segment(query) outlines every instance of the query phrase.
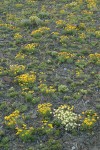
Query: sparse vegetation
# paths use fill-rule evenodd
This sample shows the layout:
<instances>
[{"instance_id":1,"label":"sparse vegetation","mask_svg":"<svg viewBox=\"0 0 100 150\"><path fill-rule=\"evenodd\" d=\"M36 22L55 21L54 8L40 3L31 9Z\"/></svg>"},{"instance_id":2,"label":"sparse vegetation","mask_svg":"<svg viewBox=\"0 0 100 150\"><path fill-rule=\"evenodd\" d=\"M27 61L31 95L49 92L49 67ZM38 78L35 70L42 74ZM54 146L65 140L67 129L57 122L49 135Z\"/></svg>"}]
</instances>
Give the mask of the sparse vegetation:
<instances>
[{"instance_id":1,"label":"sparse vegetation","mask_svg":"<svg viewBox=\"0 0 100 150\"><path fill-rule=\"evenodd\" d=\"M99 10L100 2L97 0L52 0L1 0L0 3L0 33L1 37L0 46L0 150L22 149L27 150L56 150L89 149L95 145L100 150L99 142L100 140L99 133L100 135L100 117L99 119L100 111L99 97L100 79L100 73L99 68L100 64L99 41L100 37L99 18Z\"/></svg>"}]
</instances>

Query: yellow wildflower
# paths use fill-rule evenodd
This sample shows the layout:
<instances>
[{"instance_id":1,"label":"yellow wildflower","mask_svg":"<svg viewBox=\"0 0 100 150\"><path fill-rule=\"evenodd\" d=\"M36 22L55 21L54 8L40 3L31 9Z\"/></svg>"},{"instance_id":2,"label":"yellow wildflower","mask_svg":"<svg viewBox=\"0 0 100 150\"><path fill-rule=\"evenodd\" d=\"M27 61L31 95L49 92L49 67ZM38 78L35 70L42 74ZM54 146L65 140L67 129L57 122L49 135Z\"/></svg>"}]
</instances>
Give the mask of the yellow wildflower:
<instances>
[{"instance_id":1,"label":"yellow wildflower","mask_svg":"<svg viewBox=\"0 0 100 150\"><path fill-rule=\"evenodd\" d=\"M52 124L48 124L48 127L53 128L53 125Z\"/></svg>"}]
</instances>

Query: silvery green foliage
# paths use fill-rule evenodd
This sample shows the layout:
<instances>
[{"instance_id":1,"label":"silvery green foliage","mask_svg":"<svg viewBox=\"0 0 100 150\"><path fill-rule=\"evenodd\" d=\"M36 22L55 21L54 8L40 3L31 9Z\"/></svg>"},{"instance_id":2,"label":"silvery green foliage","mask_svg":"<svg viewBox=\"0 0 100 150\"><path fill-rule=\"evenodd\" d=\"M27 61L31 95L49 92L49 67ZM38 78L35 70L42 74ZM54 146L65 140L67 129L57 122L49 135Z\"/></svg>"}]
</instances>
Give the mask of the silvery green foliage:
<instances>
[{"instance_id":1,"label":"silvery green foliage","mask_svg":"<svg viewBox=\"0 0 100 150\"><path fill-rule=\"evenodd\" d=\"M37 25L41 25L43 22L39 17L35 16L30 16L29 18L33 24Z\"/></svg>"}]
</instances>

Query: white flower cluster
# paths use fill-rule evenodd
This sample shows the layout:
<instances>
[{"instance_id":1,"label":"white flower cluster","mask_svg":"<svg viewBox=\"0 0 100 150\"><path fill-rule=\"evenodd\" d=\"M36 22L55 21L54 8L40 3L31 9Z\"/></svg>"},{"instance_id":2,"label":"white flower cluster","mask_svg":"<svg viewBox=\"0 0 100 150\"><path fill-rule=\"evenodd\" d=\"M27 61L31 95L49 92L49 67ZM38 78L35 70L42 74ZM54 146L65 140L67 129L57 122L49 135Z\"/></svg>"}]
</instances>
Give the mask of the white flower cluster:
<instances>
[{"instance_id":1,"label":"white flower cluster","mask_svg":"<svg viewBox=\"0 0 100 150\"><path fill-rule=\"evenodd\" d=\"M77 127L77 125L78 115L73 112L73 107L67 106L69 105L60 105L62 106L58 107L58 109L54 109L54 113L53 113L55 118L61 121L61 124L65 126L65 130L70 131Z\"/></svg>"}]
</instances>

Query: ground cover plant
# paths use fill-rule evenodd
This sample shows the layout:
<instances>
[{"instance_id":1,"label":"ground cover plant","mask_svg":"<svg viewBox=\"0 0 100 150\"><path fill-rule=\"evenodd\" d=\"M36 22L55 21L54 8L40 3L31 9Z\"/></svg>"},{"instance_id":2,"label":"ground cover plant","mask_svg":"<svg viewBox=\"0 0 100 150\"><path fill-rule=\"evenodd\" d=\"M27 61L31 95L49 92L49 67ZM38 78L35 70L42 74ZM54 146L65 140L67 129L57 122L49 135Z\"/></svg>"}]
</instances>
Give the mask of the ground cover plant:
<instances>
[{"instance_id":1,"label":"ground cover plant","mask_svg":"<svg viewBox=\"0 0 100 150\"><path fill-rule=\"evenodd\" d=\"M0 150L79 150L85 150L100 149L100 103L99 93L100 91L100 48L99 41L100 37L99 16L99 8L100 4L99 0L43 0L0 0L0 36L1 34L0 41Z\"/></svg>"}]
</instances>

